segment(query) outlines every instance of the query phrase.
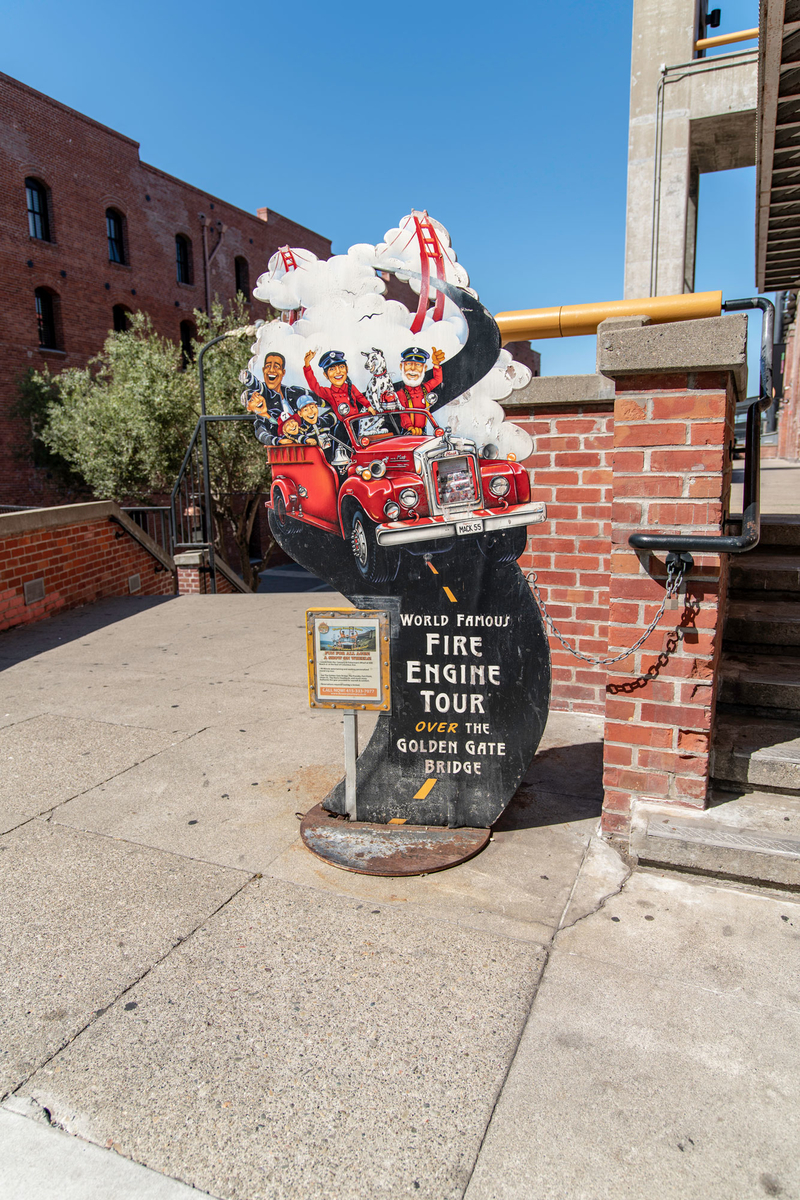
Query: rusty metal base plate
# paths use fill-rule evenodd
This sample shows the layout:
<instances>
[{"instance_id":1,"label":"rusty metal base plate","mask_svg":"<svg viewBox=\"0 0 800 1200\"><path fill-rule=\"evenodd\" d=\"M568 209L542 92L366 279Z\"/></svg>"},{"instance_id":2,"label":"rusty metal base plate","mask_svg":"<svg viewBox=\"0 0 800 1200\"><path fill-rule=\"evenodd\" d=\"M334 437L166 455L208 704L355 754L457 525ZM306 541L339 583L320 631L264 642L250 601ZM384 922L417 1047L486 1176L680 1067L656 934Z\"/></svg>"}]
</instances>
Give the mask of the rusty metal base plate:
<instances>
[{"instance_id":1,"label":"rusty metal base plate","mask_svg":"<svg viewBox=\"0 0 800 1200\"><path fill-rule=\"evenodd\" d=\"M301 838L310 851L331 865L349 871L376 876L395 877L433 873L457 865L474 856L485 847L492 835L489 828L455 828L432 826L399 825L352 821L330 814L319 803L307 813L301 823Z\"/></svg>"}]
</instances>

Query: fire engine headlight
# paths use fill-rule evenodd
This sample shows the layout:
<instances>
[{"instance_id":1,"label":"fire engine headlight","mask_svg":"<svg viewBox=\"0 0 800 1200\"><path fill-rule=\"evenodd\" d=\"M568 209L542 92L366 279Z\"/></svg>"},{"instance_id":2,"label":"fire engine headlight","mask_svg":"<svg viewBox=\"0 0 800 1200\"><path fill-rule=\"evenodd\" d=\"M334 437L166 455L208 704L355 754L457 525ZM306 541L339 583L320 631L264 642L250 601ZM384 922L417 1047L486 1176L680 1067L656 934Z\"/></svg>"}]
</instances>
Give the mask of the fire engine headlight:
<instances>
[{"instance_id":1,"label":"fire engine headlight","mask_svg":"<svg viewBox=\"0 0 800 1200\"><path fill-rule=\"evenodd\" d=\"M385 462L381 460L376 460L369 464L369 469L373 478L380 478L384 476L387 468Z\"/></svg>"},{"instance_id":2,"label":"fire engine headlight","mask_svg":"<svg viewBox=\"0 0 800 1200\"><path fill-rule=\"evenodd\" d=\"M416 506L419 502L419 494L412 488L406 488L399 492L400 503L405 507L410 509Z\"/></svg>"},{"instance_id":3,"label":"fire engine headlight","mask_svg":"<svg viewBox=\"0 0 800 1200\"><path fill-rule=\"evenodd\" d=\"M400 515L400 507L395 501L388 501L384 507L384 514L389 520L394 521L398 519Z\"/></svg>"},{"instance_id":4,"label":"fire engine headlight","mask_svg":"<svg viewBox=\"0 0 800 1200\"><path fill-rule=\"evenodd\" d=\"M510 485L508 479L503 476L496 476L489 482L489 489L492 494L498 497L504 496L508 493Z\"/></svg>"},{"instance_id":5,"label":"fire engine headlight","mask_svg":"<svg viewBox=\"0 0 800 1200\"><path fill-rule=\"evenodd\" d=\"M345 403L340 403L337 410L342 417L348 415L349 411L349 405Z\"/></svg>"}]
</instances>

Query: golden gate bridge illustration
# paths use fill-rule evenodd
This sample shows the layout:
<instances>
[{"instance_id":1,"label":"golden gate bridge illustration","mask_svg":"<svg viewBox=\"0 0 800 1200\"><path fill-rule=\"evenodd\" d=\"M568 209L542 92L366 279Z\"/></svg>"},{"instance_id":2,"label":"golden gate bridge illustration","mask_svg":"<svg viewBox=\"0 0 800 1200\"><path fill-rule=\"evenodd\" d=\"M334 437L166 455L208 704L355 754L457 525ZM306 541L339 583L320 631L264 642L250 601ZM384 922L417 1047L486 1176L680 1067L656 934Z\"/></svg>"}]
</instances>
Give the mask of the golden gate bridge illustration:
<instances>
[{"instance_id":1,"label":"golden gate bridge illustration","mask_svg":"<svg viewBox=\"0 0 800 1200\"><path fill-rule=\"evenodd\" d=\"M447 248L443 246L434 224L425 209L421 213L413 209L410 218L412 227L405 243L398 248L405 250L416 237L420 255L420 269L421 279L418 306L410 329L411 333L418 333L422 328L429 304L431 268L436 279L445 282L445 258L453 262ZM434 321L442 320L444 312L445 296L442 291L437 291L432 317ZM387 244L387 248L397 246L405 229L401 230L397 237Z\"/></svg>"},{"instance_id":2,"label":"golden gate bridge illustration","mask_svg":"<svg viewBox=\"0 0 800 1200\"><path fill-rule=\"evenodd\" d=\"M407 239L400 249L404 250L416 239L420 255L420 271L421 277L419 299L415 315L409 331L417 334L422 328L430 302L430 284L431 272L437 280L445 282L445 260L454 263L448 247L443 245L434 223L426 210L420 211L412 210L410 217L411 228ZM287 274L302 267L292 249L287 244L277 250ZM443 292L437 290L432 316L433 321L441 321L444 315L445 297ZM303 309L282 312L282 321L292 325L302 313ZM398 246L401 238L408 228L408 223L392 241L386 247Z\"/></svg>"}]
</instances>

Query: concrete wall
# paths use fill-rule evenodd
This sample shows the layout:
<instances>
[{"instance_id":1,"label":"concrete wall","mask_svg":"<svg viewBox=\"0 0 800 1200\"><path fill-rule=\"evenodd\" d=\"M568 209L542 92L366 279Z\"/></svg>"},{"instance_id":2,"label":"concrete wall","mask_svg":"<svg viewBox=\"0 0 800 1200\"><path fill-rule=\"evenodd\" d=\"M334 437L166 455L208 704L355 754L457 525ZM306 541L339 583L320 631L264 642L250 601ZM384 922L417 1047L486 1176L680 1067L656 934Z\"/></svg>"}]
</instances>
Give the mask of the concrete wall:
<instances>
[{"instance_id":1,"label":"concrete wall","mask_svg":"<svg viewBox=\"0 0 800 1200\"><path fill-rule=\"evenodd\" d=\"M703 173L751 165L755 163L756 51L740 52L733 46L730 54L695 60L694 50L697 16L695 0L634 0L633 15L626 235L625 298L693 292L699 175ZM670 69L687 63L681 70Z\"/></svg>"}]
</instances>

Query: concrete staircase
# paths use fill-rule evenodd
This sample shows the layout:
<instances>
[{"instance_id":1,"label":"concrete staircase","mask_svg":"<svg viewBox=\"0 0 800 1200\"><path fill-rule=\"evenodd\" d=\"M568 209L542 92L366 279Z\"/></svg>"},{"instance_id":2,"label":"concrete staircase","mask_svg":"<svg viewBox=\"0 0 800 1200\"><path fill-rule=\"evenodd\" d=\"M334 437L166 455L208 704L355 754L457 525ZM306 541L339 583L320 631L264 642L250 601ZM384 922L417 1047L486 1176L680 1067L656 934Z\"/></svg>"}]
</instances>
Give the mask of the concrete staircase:
<instances>
[{"instance_id":1,"label":"concrete staircase","mask_svg":"<svg viewBox=\"0 0 800 1200\"><path fill-rule=\"evenodd\" d=\"M641 861L800 889L800 516L763 516L760 547L731 560L730 588L720 671L716 728L711 760L712 798L710 808L698 813L655 805L640 805L634 819L631 848Z\"/></svg>"}]
</instances>

